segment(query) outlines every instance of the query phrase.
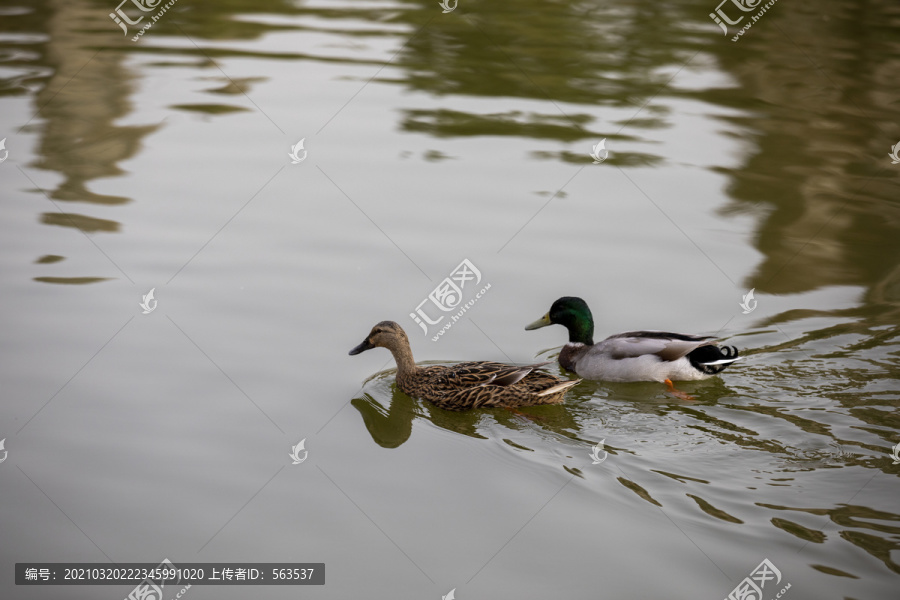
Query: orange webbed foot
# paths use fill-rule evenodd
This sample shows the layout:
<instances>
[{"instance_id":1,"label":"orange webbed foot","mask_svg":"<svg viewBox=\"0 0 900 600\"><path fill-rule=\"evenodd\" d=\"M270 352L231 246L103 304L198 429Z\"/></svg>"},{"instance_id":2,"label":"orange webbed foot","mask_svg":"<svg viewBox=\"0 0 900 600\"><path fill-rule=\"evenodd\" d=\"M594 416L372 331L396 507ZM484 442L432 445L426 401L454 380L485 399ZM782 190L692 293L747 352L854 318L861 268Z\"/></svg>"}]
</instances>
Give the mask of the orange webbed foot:
<instances>
[{"instance_id":1,"label":"orange webbed foot","mask_svg":"<svg viewBox=\"0 0 900 600\"><path fill-rule=\"evenodd\" d=\"M665 379L665 383L667 386L670 394L682 400L689 401L694 401L696 398L682 391L676 389L673 382L669 378Z\"/></svg>"},{"instance_id":2,"label":"orange webbed foot","mask_svg":"<svg viewBox=\"0 0 900 600\"><path fill-rule=\"evenodd\" d=\"M516 416L525 420L529 420L534 422L541 421L547 421L544 417L533 415L528 414L514 407L505 407L507 411Z\"/></svg>"}]
</instances>

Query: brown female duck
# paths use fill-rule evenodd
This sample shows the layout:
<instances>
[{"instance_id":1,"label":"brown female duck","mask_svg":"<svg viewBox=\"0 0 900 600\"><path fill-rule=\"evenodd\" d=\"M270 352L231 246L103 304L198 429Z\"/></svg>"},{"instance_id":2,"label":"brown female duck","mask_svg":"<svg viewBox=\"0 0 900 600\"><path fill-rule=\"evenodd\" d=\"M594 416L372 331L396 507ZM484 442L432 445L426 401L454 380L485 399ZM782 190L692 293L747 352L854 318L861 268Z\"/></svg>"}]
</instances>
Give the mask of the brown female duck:
<instances>
[{"instance_id":1,"label":"brown female duck","mask_svg":"<svg viewBox=\"0 0 900 600\"><path fill-rule=\"evenodd\" d=\"M487 361L465 362L450 366L438 366L420 367L415 364L408 339L403 329L396 322L383 321L375 325L364 341L350 351L351 356L376 347L386 348L392 353L398 368L396 379L398 387L408 395L427 400L444 409L457 411L486 407L499 407L510 408L543 404L563 403L565 391L582 380L563 381L552 375L535 370L548 363L520 366Z\"/></svg>"}]
</instances>

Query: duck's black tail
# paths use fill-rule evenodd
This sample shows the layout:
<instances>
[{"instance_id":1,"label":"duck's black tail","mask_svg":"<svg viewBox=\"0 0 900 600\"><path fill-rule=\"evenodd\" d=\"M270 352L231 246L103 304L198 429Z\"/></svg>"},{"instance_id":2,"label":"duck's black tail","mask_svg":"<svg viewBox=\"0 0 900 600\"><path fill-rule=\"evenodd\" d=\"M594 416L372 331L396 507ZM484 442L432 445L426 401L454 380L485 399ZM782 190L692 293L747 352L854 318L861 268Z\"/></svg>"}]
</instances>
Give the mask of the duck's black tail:
<instances>
[{"instance_id":1,"label":"duck's black tail","mask_svg":"<svg viewBox=\"0 0 900 600\"><path fill-rule=\"evenodd\" d=\"M732 363L740 359L737 348L733 346L716 346L711 344L698 347L687 355L692 365L701 372L711 375L717 374L725 369Z\"/></svg>"}]
</instances>

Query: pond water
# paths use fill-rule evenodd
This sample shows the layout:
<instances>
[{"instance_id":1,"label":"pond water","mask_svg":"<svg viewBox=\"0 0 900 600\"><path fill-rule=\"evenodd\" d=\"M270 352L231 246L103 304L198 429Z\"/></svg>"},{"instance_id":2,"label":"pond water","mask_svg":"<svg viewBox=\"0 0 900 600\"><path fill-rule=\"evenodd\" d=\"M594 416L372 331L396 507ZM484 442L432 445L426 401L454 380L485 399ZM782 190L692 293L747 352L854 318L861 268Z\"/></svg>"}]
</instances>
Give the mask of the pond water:
<instances>
[{"instance_id":1,"label":"pond water","mask_svg":"<svg viewBox=\"0 0 900 600\"><path fill-rule=\"evenodd\" d=\"M114 1L7 2L0 10L0 169L0 298L0 433L7 459L0 463L0 596L7 598L124 598L132 586L15 586L15 562L325 562L325 586L192 586L183 598L247 598L460 598L725 598L768 559L763 597L892 599L900 582L900 467L890 455L900 440L900 167L887 155L900 140L900 7L838 0L775 3L732 42L753 13L719 5L737 24L725 35L711 18L715 1L460 2L446 13L436 0L177 2L134 42L140 25L116 25ZM693 400L671 396L662 384L582 382L558 406L451 413L406 396L393 385L393 363L385 349L347 356L377 321L391 319L405 327L418 362L553 360L566 338L562 327L523 331L562 295L582 296L593 309L598 337L637 328L717 335L746 355L717 379L678 384ZM420 327L410 316L464 259L477 269L481 297L434 342L439 326ZM301 440L308 455L297 465L288 455Z\"/></svg>"}]
</instances>

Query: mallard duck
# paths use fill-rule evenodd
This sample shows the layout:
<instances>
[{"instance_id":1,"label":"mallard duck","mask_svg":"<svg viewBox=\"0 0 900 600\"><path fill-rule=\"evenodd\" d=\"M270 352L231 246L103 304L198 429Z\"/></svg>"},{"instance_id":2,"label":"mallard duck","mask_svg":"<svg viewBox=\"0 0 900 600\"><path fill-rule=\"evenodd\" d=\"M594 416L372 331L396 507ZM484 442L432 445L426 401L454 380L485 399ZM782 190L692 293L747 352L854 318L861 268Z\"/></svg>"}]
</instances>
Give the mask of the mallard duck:
<instances>
[{"instance_id":1,"label":"mallard duck","mask_svg":"<svg viewBox=\"0 0 900 600\"><path fill-rule=\"evenodd\" d=\"M444 409L457 411L485 407L501 407L510 408L542 404L554 404L563 402L565 391L582 380L563 381L553 375L535 370L549 362L523 366L517 366L488 361L474 362L465 362L450 366L438 366L420 367L415 364L407 336L401 326L391 321L382 321L374 326L364 341L349 351L350 356L378 347L387 348L392 354L398 367L396 379L398 387L409 396L427 400Z\"/></svg>"},{"instance_id":2,"label":"mallard duck","mask_svg":"<svg viewBox=\"0 0 900 600\"><path fill-rule=\"evenodd\" d=\"M554 324L564 325L569 333L569 341L559 353L560 366L587 379L617 382L654 381L666 383L672 389L672 381L698 380L707 378L719 373L739 358L737 349L732 346L716 346L712 337L681 334L658 331L634 331L613 335L595 344L593 340L593 321L591 312L585 301L577 297L562 297L555 301L546 315L525 327L528 331Z\"/></svg>"}]
</instances>

